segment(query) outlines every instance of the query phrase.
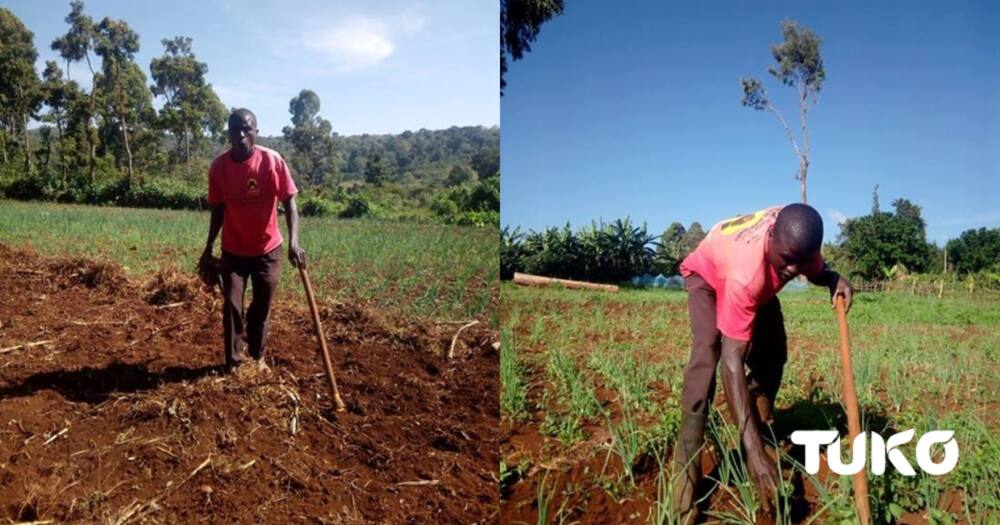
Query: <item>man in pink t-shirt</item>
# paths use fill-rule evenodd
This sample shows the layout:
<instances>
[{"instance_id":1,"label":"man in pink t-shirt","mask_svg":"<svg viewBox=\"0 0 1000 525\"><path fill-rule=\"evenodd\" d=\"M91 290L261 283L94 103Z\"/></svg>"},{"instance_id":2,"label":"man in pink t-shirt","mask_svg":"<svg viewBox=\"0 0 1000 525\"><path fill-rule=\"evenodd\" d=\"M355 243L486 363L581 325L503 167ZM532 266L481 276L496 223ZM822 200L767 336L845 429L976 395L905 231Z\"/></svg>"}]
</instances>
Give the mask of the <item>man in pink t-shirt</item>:
<instances>
[{"instance_id":1,"label":"man in pink t-shirt","mask_svg":"<svg viewBox=\"0 0 1000 525\"><path fill-rule=\"evenodd\" d=\"M277 224L277 202L283 202L290 239L289 260L297 267L306 265L306 257L298 242L298 216L294 197L297 191L286 164L276 151L256 145L257 127L256 116L248 109L238 109L231 114L228 121L228 134L231 147L216 158L210 166L208 202L212 210L208 239L199 263L202 275L211 275L204 270L210 265L215 237L222 231L221 273L224 299L223 316L225 363L229 369L247 360L247 352L263 370L266 366L264 360L271 304L279 283L282 236ZM248 278L252 283L253 297L244 319L244 295Z\"/></svg>"},{"instance_id":2,"label":"man in pink t-shirt","mask_svg":"<svg viewBox=\"0 0 1000 525\"><path fill-rule=\"evenodd\" d=\"M737 422L746 454L748 471L765 505L771 501L780 479L773 461L764 451L760 427L770 416L787 356L787 345L778 293L786 283L801 274L814 284L830 288L831 300L838 294L843 294L849 310L852 298L852 284L825 265L820 253L823 235L822 219L815 209L805 204L792 204L784 207L774 207L723 221L715 225L694 251L681 263L681 273L684 277L693 337L691 358L685 369L681 398L682 420L673 460L675 476L674 503L685 524L694 521L698 510L693 506L695 489L701 476L698 454L703 443L706 416L714 394L716 366L722 360L722 374L730 415Z\"/></svg>"}]
</instances>

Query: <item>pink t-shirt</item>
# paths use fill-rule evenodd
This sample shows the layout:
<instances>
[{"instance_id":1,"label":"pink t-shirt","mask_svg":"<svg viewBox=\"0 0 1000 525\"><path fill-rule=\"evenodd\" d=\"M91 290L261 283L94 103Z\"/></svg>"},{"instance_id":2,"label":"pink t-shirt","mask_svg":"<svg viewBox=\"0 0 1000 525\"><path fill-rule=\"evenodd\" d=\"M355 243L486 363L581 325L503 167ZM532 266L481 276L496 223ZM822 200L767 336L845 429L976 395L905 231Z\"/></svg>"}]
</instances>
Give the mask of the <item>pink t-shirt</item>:
<instances>
[{"instance_id":1,"label":"pink t-shirt","mask_svg":"<svg viewBox=\"0 0 1000 525\"><path fill-rule=\"evenodd\" d=\"M766 255L773 226L782 207L778 206L725 220L713 226L699 246L682 262L680 269L683 276L698 274L716 291L716 308L717 326L721 333L732 339L748 342L752 338L753 324L758 306L763 305L777 294L784 285L775 268L767 262ZM806 266L802 275L813 276L821 272L824 266L823 259L819 256Z\"/></svg>"},{"instance_id":2,"label":"pink t-shirt","mask_svg":"<svg viewBox=\"0 0 1000 525\"><path fill-rule=\"evenodd\" d=\"M254 151L248 160L237 163L231 159L229 150L225 151L212 162L209 172L209 184L208 203L213 206L220 203L225 204L222 232L222 250L235 255L249 257L265 254L280 246L283 240L277 224L276 202L287 200L298 192L286 164L278 152L256 145Z\"/></svg>"}]
</instances>

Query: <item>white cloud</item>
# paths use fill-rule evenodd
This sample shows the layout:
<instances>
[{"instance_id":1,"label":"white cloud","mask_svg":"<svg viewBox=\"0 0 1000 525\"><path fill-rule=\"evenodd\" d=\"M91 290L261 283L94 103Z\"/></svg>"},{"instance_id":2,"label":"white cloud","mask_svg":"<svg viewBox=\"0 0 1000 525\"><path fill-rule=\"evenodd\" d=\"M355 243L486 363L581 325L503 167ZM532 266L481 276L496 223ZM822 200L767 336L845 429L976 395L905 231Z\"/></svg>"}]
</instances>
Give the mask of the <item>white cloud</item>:
<instances>
[{"instance_id":1,"label":"white cloud","mask_svg":"<svg viewBox=\"0 0 1000 525\"><path fill-rule=\"evenodd\" d=\"M420 31L426 23L426 17L417 10L410 8L397 15L379 18L374 16L354 14L345 16L328 26L320 26L316 20L306 21L306 29L303 33L303 41L306 48L324 55L331 63L337 72L350 72L369 68L378 65L394 54L397 50L400 37L411 35Z\"/></svg>"},{"instance_id":2,"label":"white cloud","mask_svg":"<svg viewBox=\"0 0 1000 525\"><path fill-rule=\"evenodd\" d=\"M828 216L835 221L835 223L839 225L845 223L848 219L846 215L839 211L831 208L828 212Z\"/></svg>"}]
</instances>

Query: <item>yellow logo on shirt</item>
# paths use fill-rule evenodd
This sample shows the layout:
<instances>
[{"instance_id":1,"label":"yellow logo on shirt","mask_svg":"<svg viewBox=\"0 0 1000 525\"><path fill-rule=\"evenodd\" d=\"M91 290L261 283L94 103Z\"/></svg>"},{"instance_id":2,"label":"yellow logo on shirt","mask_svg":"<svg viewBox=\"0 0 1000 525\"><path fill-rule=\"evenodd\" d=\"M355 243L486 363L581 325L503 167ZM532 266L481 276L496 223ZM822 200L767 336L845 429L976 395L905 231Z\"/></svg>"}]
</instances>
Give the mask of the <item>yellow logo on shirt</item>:
<instances>
[{"instance_id":1,"label":"yellow logo on shirt","mask_svg":"<svg viewBox=\"0 0 1000 525\"><path fill-rule=\"evenodd\" d=\"M761 210L754 213L739 216L723 221L720 228L722 234L727 236L736 234L753 226L761 221L765 216L767 210Z\"/></svg>"},{"instance_id":2,"label":"yellow logo on shirt","mask_svg":"<svg viewBox=\"0 0 1000 525\"><path fill-rule=\"evenodd\" d=\"M248 196L255 197L260 195L260 191L258 187L258 183L255 178L251 177L247 179L246 186L246 191Z\"/></svg>"}]
</instances>

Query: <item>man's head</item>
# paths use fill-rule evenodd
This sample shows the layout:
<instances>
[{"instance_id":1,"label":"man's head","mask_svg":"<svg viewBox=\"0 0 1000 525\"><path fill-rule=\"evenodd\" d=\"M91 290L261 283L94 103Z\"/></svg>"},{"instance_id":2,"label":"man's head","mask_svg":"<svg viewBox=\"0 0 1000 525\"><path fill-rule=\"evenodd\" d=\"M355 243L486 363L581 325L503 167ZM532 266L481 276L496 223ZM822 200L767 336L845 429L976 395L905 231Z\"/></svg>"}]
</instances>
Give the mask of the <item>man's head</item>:
<instances>
[{"instance_id":1,"label":"man's head","mask_svg":"<svg viewBox=\"0 0 1000 525\"><path fill-rule=\"evenodd\" d=\"M257 133L257 121L253 112L245 108L241 108L233 111L230 115L228 121L228 135L230 144L233 150L243 156L248 156L252 153Z\"/></svg>"},{"instance_id":2,"label":"man's head","mask_svg":"<svg viewBox=\"0 0 1000 525\"><path fill-rule=\"evenodd\" d=\"M821 217L815 209L805 204L792 204L783 208L779 213L773 228L768 248L768 262L774 267L781 278L785 281L791 280L802 272L805 267L819 255L823 237L823 226Z\"/></svg>"}]
</instances>

